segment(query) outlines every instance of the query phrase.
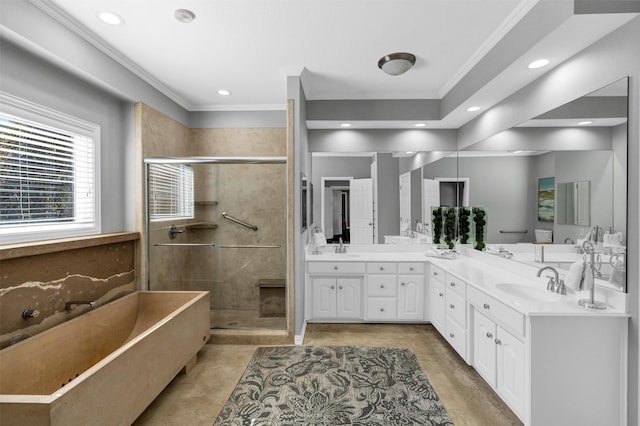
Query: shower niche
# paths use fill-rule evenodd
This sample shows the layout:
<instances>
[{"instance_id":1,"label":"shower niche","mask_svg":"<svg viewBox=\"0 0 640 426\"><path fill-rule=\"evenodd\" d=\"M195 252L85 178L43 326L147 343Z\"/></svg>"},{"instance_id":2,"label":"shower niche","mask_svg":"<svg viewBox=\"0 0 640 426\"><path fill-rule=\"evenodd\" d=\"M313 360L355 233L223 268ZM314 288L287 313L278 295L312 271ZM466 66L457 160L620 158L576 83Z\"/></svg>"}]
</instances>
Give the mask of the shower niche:
<instances>
[{"instance_id":1,"label":"shower niche","mask_svg":"<svg viewBox=\"0 0 640 426\"><path fill-rule=\"evenodd\" d=\"M165 159L157 158L145 160L146 168L148 288L152 290L209 290L211 297L211 325L217 329L286 330L286 163L283 157L235 158L197 158ZM176 229L174 239L168 234L172 226Z\"/></svg>"}]
</instances>

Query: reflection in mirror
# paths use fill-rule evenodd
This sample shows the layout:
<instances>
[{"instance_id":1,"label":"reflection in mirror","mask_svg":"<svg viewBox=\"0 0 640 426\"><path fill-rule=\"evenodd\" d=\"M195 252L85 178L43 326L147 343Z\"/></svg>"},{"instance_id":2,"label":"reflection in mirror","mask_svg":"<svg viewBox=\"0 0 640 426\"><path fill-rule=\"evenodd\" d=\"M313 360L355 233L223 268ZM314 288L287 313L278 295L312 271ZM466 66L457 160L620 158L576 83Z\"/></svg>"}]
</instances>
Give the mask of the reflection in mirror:
<instances>
[{"instance_id":1,"label":"reflection in mirror","mask_svg":"<svg viewBox=\"0 0 640 426\"><path fill-rule=\"evenodd\" d=\"M577 244L587 238L596 241L601 254L598 284L625 291L627 286L619 280L621 265L614 267L609 253L623 252L626 233L627 149L627 78L532 119L514 128L502 132L459 153L459 177L470 178L470 205L486 205L488 213L488 244L506 246L516 251L514 260L534 261L527 258L531 246L522 243L534 243L536 230L552 231L552 244L544 246L546 259L553 259L552 266L568 269L582 255L577 253ZM538 178L555 177L554 222L539 221L537 213L537 192ZM528 250L526 255L518 256L518 250Z\"/></svg>"}]
</instances>

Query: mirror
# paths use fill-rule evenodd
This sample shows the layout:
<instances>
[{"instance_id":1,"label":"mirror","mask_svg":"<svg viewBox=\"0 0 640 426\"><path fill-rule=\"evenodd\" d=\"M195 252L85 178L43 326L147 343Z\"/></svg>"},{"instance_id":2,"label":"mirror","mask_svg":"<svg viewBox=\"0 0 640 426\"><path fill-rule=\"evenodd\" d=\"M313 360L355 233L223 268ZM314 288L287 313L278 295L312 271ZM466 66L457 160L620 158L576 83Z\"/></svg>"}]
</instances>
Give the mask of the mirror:
<instances>
[{"instance_id":1,"label":"mirror","mask_svg":"<svg viewBox=\"0 0 640 426\"><path fill-rule=\"evenodd\" d=\"M545 246L545 254L564 251L576 254L576 244L594 232L600 245L602 266L599 284L607 286L614 271L607 253L624 251L624 247L603 246L605 234L622 233L623 246L626 235L627 149L627 98L628 82L625 78L485 140L458 154L459 177L469 178L470 192L470 205L485 205L488 213L488 245L515 244L508 249L520 250L527 246L519 243L536 243L536 230L552 231L552 244ZM540 220L538 216L538 180L549 177L555 178L553 201L553 221ZM567 269L578 259L567 255L567 262L553 262L552 266ZM611 287L626 292L626 284L613 283ZM453 159L447 159L449 167L454 167ZM432 166L423 167L423 173Z\"/></svg>"}]
</instances>

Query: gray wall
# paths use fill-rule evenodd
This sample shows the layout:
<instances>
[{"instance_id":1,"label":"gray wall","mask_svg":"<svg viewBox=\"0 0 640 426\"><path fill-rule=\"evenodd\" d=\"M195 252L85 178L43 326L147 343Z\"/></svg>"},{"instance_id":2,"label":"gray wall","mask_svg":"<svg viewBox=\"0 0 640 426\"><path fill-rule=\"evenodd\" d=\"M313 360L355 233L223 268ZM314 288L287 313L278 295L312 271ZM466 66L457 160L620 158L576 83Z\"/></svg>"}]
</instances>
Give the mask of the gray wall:
<instances>
[{"instance_id":1,"label":"gray wall","mask_svg":"<svg viewBox=\"0 0 640 426\"><path fill-rule=\"evenodd\" d=\"M3 41L0 47L0 76L0 90L7 93L66 114L100 125L100 140L101 232L135 231L134 183L133 166L134 151L133 142L133 105L72 75L47 61L37 57L8 41Z\"/></svg>"}]
</instances>

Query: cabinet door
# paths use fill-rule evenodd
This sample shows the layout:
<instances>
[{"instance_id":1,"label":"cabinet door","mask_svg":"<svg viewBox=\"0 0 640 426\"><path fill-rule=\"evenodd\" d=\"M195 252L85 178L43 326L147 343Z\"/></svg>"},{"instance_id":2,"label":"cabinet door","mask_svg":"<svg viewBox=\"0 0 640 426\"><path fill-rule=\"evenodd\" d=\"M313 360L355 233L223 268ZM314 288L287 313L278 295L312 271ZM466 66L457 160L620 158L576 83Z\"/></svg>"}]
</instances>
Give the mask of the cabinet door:
<instances>
[{"instance_id":1,"label":"cabinet door","mask_svg":"<svg viewBox=\"0 0 640 426\"><path fill-rule=\"evenodd\" d=\"M398 278L398 319L403 320L423 320L424 280L423 275L400 275Z\"/></svg>"},{"instance_id":2,"label":"cabinet door","mask_svg":"<svg viewBox=\"0 0 640 426\"><path fill-rule=\"evenodd\" d=\"M496 388L496 346L495 339L497 338L496 333L496 326L493 321L478 312L474 312L473 353L474 351L473 365L476 370L492 387Z\"/></svg>"},{"instance_id":3,"label":"cabinet door","mask_svg":"<svg viewBox=\"0 0 640 426\"><path fill-rule=\"evenodd\" d=\"M336 300L336 278L319 278L313 277L311 278L312 296L312 310L313 318L336 318L337 311Z\"/></svg>"},{"instance_id":4,"label":"cabinet door","mask_svg":"<svg viewBox=\"0 0 640 426\"><path fill-rule=\"evenodd\" d=\"M337 278L337 299L336 314L337 318L354 319L362 318L361 302L362 296L362 278Z\"/></svg>"},{"instance_id":5,"label":"cabinet door","mask_svg":"<svg viewBox=\"0 0 640 426\"><path fill-rule=\"evenodd\" d=\"M524 411L525 387L524 388L525 370L525 353L524 344L509 333L498 327L496 345L497 343L497 391L507 403L517 414L522 415Z\"/></svg>"},{"instance_id":6,"label":"cabinet door","mask_svg":"<svg viewBox=\"0 0 640 426\"><path fill-rule=\"evenodd\" d=\"M441 334L445 334L445 297L444 286L440 285L432 280L431 279L430 288L429 301L431 318L430 321Z\"/></svg>"}]
</instances>

